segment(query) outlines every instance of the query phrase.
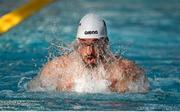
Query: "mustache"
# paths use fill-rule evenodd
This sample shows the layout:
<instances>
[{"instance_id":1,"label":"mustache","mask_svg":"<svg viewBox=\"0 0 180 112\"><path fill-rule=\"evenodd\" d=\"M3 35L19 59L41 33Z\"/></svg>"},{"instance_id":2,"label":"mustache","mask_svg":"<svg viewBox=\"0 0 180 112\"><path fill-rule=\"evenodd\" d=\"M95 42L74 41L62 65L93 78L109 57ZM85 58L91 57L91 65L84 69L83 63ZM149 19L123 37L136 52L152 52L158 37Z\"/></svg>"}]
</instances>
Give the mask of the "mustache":
<instances>
[{"instance_id":1,"label":"mustache","mask_svg":"<svg viewBox=\"0 0 180 112\"><path fill-rule=\"evenodd\" d=\"M97 58L97 56L93 55L85 55L84 58Z\"/></svg>"}]
</instances>

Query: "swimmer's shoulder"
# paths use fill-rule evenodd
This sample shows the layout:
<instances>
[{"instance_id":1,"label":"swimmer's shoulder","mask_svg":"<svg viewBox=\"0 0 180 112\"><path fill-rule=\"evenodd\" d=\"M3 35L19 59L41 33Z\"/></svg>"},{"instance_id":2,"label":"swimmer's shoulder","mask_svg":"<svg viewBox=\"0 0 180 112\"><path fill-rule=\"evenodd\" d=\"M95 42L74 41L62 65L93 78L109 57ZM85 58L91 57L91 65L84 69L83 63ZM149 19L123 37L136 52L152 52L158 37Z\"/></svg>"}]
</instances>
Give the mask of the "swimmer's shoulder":
<instances>
[{"instance_id":1,"label":"swimmer's shoulder","mask_svg":"<svg viewBox=\"0 0 180 112\"><path fill-rule=\"evenodd\" d=\"M62 69L67 68L69 66L70 62L69 56L67 55L62 55L64 56L60 56L53 59L46 63L43 67L40 73L41 76L46 76L46 75L50 76L51 75L55 75L59 74L59 70Z\"/></svg>"},{"instance_id":2,"label":"swimmer's shoulder","mask_svg":"<svg viewBox=\"0 0 180 112\"><path fill-rule=\"evenodd\" d=\"M117 66L123 71L127 74L138 75L144 74L144 70L140 67L133 61L127 59L119 58L117 60Z\"/></svg>"},{"instance_id":3,"label":"swimmer's shoulder","mask_svg":"<svg viewBox=\"0 0 180 112\"><path fill-rule=\"evenodd\" d=\"M56 68L59 67L64 68L68 66L70 62L70 58L69 55L63 55L58 57L57 57L53 59L47 63L47 66L51 66Z\"/></svg>"}]
</instances>

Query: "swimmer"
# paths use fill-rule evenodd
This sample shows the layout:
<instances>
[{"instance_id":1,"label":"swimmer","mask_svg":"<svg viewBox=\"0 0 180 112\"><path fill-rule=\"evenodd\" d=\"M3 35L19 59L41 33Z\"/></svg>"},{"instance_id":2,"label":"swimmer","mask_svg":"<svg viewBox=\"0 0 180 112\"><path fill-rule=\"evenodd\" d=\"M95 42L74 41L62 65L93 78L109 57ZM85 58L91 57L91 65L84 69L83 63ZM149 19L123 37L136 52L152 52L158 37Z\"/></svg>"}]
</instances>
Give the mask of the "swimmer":
<instances>
[{"instance_id":1,"label":"swimmer","mask_svg":"<svg viewBox=\"0 0 180 112\"><path fill-rule=\"evenodd\" d=\"M87 92L95 90L99 92L109 91L114 92L147 92L149 88L149 84L143 70L134 63L133 62L114 55L108 48L109 40L107 33L106 23L102 18L95 14L90 13L84 16L81 20L78 27L77 34L74 44L74 50L70 53L53 59L46 64L45 64L40 73L34 80L32 80L28 86L29 90L35 91L40 90L64 91L68 91Z\"/></svg>"}]
</instances>

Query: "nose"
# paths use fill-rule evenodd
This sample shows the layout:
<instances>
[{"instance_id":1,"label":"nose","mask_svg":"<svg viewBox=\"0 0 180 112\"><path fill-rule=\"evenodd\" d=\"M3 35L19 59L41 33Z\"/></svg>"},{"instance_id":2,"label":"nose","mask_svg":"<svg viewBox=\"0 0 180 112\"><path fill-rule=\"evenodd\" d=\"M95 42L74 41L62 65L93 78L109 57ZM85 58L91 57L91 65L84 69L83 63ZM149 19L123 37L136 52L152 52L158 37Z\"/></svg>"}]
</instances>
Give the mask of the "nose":
<instances>
[{"instance_id":1,"label":"nose","mask_svg":"<svg viewBox=\"0 0 180 112\"><path fill-rule=\"evenodd\" d=\"M94 49L93 46L87 46L86 51L87 55L90 55L94 53Z\"/></svg>"}]
</instances>

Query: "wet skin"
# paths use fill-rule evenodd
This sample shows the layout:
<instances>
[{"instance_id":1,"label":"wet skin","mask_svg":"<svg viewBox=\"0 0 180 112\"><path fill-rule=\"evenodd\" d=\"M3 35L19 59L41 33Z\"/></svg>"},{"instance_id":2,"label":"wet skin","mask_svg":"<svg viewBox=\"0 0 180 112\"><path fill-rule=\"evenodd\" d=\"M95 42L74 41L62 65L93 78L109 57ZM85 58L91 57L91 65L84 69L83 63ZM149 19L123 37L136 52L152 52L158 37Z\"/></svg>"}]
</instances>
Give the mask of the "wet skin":
<instances>
[{"instance_id":1,"label":"wet skin","mask_svg":"<svg viewBox=\"0 0 180 112\"><path fill-rule=\"evenodd\" d=\"M105 80L107 80L111 83L108 88L112 91L117 92L129 92L133 91L133 88L129 88L130 83L136 83L141 80L140 90L137 92L146 92L148 91L148 87L147 85L148 81L142 69L140 69L137 65L132 62L128 60L116 57L117 58L111 57L109 57L111 61L112 62L103 61L102 57L101 59L100 57L105 54L104 53L100 51L104 51L107 47L107 43L102 44L100 39L78 39L77 42L78 46L77 51L81 57L82 61L86 64L94 66L94 65L99 64L96 62L101 61L106 71L107 75ZM53 84L56 83L56 90L61 91L71 91L74 85L74 80L77 76L72 73L75 71L69 71L73 74L69 73L69 75L58 72L62 69L64 69L68 70L68 68L73 66L72 61L73 63L73 59L70 53L69 55L65 55L60 57L58 57L52 60L45 65L42 70L38 78L40 79L34 79L39 82L41 87L48 88L49 84L46 82L42 82L45 80L47 81L51 79L60 79L57 81L52 82L48 81ZM33 88L30 84L29 88ZM34 83L33 80L31 83ZM74 68L76 68L75 65ZM95 77L97 76L92 76Z\"/></svg>"},{"instance_id":2,"label":"wet skin","mask_svg":"<svg viewBox=\"0 0 180 112\"><path fill-rule=\"evenodd\" d=\"M78 51L81 56L83 61L87 64L94 65L97 63L97 60L99 57L97 49L94 48L97 47L99 43L99 39L78 39L78 45L79 43Z\"/></svg>"}]
</instances>

